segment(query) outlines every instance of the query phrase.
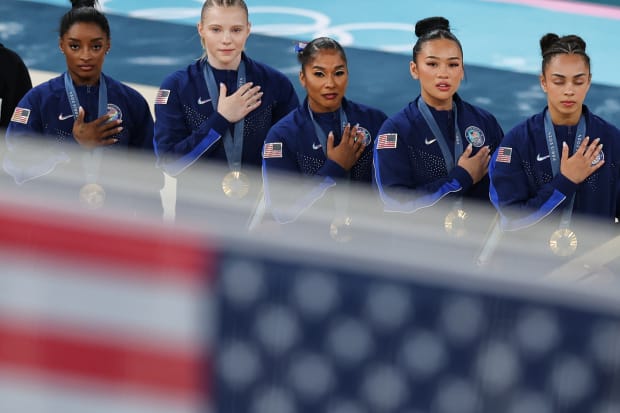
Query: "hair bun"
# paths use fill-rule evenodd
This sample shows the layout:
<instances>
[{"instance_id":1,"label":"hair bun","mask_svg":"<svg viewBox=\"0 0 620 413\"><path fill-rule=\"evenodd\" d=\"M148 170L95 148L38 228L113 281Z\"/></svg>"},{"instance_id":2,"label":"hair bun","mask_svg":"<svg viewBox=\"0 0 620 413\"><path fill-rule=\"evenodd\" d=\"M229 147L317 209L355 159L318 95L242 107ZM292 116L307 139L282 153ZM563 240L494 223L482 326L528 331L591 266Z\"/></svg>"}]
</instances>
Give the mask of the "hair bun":
<instances>
[{"instance_id":1,"label":"hair bun","mask_svg":"<svg viewBox=\"0 0 620 413\"><path fill-rule=\"evenodd\" d=\"M72 8L91 7L95 7L97 3L97 0L70 0L72 4Z\"/></svg>"},{"instance_id":2,"label":"hair bun","mask_svg":"<svg viewBox=\"0 0 620 413\"><path fill-rule=\"evenodd\" d=\"M450 31L449 20L443 17L429 17L418 21L415 26L415 34L417 37L421 37L430 32L436 30L443 30Z\"/></svg>"},{"instance_id":3,"label":"hair bun","mask_svg":"<svg viewBox=\"0 0 620 413\"><path fill-rule=\"evenodd\" d=\"M560 40L560 38L557 34L553 33L547 33L540 39L540 43L541 53L544 56L549 49L556 43Z\"/></svg>"}]
</instances>

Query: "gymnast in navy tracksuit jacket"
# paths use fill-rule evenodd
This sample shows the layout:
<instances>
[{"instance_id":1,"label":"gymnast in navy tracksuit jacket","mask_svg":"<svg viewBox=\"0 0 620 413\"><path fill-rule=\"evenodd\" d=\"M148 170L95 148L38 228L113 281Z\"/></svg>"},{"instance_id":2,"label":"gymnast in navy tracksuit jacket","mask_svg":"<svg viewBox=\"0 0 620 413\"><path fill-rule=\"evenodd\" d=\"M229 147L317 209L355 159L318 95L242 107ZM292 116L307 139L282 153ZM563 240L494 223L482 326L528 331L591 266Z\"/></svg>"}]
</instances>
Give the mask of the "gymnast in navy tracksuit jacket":
<instances>
[{"instance_id":1,"label":"gymnast in navy tracksuit jacket","mask_svg":"<svg viewBox=\"0 0 620 413\"><path fill-rule=\"evenodd\" d=\"M294 221L303 212L329 193L328 189L335 187L334 191L341 187L345 188L352 182L370 183L372 170L372 141L386 116L382 111L348 100L344 97L348 81L348 70L345 52L337 42L329 38L316 38L298 51L298 58L301 64L300 80L307 92L307 97L301 105L271 128L266 140L263 158L263 177L268 203L276 220L281 223ZM295 187L278 188L276 179L284 173L297 177L314 177ZM330 214L343 213L347 211L334 211L335 205L329 201ZM287 192L288 201L281 201L282 192ZM290 197L292 191L298 196Z\"/></svg>"},{"instance_id":2,"label":"gymnast in navy tracksuit jacket","mask_svg":"<svg viewBox=\"0 0 620 413\"><path fill-rule=\"evenodd\" d=\"M513 231L531 227L539 223L546 228L545 237L559 229L567 229L578 234L575 221L585 217L608 223L607 228L613 228L613 223L620 215L620 131L614 126L592 113L583 103L591 82L590 61L585 49L585 42L576 35L560 37L554 34L546 34L540 41L543 56L541 86L547 95L547 108L518 125L508 133L492 160L489 173L491 178L491 200L500 213L502 230ZM559 251L550 244L553 250L561 255L570 255L567 251ZM569 234L576 242L573 247L584 239ZM597 232L598 241L603 239L602 233Z\"/></svg>"},{"instance_id":3,"label":"gymnast in navy tracksuit jacket","mask_svg":"<svg viewBox=\"0 0 620 413\"><path fill-rule=\"evenodd\" d=\"M163 175L155 167L155 158L153 152L153 120L146 100L135 90L103 74L102 69L106 54L110 48L110 31L107 18L94 7L94 1L73 1L74 7L62 17L60 28L60 48L67 62L67 72L30 90L19 103L13 115L6 134L8 153L3 163L4 168L19 185L29 182L24 188L31 188L37 184L31 181L54 172L61 163L67 168L74 168L85 177L78 179L81 185L99 186L100 196L107 198L102 204L109 204L111 193L105 190L103 182L112 175L124 174L123 179L127 179L128 172L120 171L110 163L113 157L126 156L130 149L143 149L142 153L153 158L152 166L147 166L147 185L151 190L155 207L161 215L161 203L158 192L163 182ZM117 194L116 200L125 204L123 199L132 198L126 194ZM37 149L33 151L27 138L36 138Z\"/></svg>"},{"instance_id":4,"label":"gymnast in navy tracksuit jacket","mask_svg":"<svg viewBox=\"0 0 620 413\"><path fill-rule=\"evenodd\" d=\"M178 178L178 201L191 191L209 198L218 197L223 200L225 194L234 199L256 197L261 187L260 172L262 147L269 128L298 105L299 101L292 83L283 73L250 58L243 52L250 30L246 3L242 0L237 0L228 5L218 5L211 0L204 3L198 29L206 56L184 69L173 73L164 80L155 102L155 146L159 166L167 173ZM249 180L249 192L225 192L223 185L224 178L230 171L239 172ZM211 165L211 174L201 173L193 165L199 168ZM180 211L177 206L177 216L189 214L190 210Z\"/></svg>"},{"instance_id":5,"label":"gymnast in navy tracksuit jacket","mask_svg":"<svg viewBox=\"0 0 620 413\"><path fill-rule=\"evenodd\" d=\"M416 25L417 42L414 48L410 69L413 79L420 79L421 95L402 110L387 120L380 129L374 152L374 177L385 211L409 213L425 210L436 205L443 199L448 212L456 204L460 210L464 208L463 199L488 200L488 184L487 167L491 151L497 147L503 135L502 129L492 114L462 100L456 92L464 75L461 46L457 38L450 32L448 20L440 17L422 19ZM446 216L442 211L440 217Z\"/></svg>"}]
</instances>

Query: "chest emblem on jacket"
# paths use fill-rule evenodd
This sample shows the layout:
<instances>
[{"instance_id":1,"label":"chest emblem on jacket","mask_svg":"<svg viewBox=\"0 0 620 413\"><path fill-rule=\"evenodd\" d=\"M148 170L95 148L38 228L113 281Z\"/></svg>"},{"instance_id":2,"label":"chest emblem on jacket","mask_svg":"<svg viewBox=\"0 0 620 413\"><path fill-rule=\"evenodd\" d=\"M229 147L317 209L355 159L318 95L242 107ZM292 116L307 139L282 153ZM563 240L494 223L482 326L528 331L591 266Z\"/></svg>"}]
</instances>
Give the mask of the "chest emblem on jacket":
<instances>
[{"instance_id":1,"label":"chest emblem on jacket","mask_svg":"<svg viewBox=\"0 0 620 413\"><path fill-rule=\"evenodd\" d=\"M363 136L362 141L363 146L368 146L372 141L372 136L369 131L365 128L361 126L358 125L357 129L358 133L358 136ZM357 138L358 137L354 138L357 139Z\"/></svg>"},{"instance_id":2,"label":"chest emblem on jacket","mask_svg":"<svg viewBox=\"0 0 620 413\"><path fill-rule=\"evenodd\" d=\"M485 142L485 135L481 129L475 126L469 126L465 131L465 136L468 142L472 144L473 146L478 148L483 146Z\"/></svg>"},{"instance_id":3,"label":"chest emblem on jacket","mask_svg":"<svg viewBox=\"0 0 620 413\"><path fill-rule=\"evenodd\" d=\"M109 120L106 122L111 122L117 120L121 120L122 118L122 112L120 108L117 105L113 104L108 104L107 109L107 115L110 116Z\"/></svg>"}]
</instances>

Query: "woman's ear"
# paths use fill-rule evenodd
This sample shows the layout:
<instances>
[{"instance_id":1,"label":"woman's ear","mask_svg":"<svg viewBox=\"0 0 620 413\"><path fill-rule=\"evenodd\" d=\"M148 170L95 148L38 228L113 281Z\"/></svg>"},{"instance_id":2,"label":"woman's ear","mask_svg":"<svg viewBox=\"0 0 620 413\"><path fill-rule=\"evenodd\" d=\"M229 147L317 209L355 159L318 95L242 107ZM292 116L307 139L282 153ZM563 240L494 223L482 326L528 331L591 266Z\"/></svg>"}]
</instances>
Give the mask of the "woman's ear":
<instances>
[{"instance_id":1,"label":"woman's ear","mask_svg":"<svg viewBox=\"0 0 620 413\"><path fill-rule=\"evenodd\" d=\"M541 87L543 91L543 92L547 93L547 85L545 76L541 74L539 78Z\"/></svg>"},{"instance_id":2,"label":"woman's ear","mask_svg":"<svg viewBox=\"0 0 620 413\"><path fill-rule=\"evenodd\" d=\"M299 79L300 83L304 88L306 87L305 82L305 77L302 69L299 73Z\"/></svg>"},{"instance_id":3,"label":"woman's ear","mask_svg":"<svg viewBox=\"0 0 620 413\"><path fill-rule=\"evenodd\" d=\"M414 61L410 61L410 73L413 79L419 79L419 76L416 63Z\"/></svg>"}]
</instances>

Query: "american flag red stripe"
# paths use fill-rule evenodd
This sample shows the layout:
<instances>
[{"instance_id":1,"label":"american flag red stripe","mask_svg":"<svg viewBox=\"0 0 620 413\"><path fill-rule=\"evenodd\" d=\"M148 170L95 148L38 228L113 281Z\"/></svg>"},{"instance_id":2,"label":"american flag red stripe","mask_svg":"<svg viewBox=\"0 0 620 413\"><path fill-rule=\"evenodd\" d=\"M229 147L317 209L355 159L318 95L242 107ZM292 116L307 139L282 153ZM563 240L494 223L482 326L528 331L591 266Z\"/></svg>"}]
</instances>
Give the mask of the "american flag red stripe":
<instances>
[{"instance_id":1,"label":"american flag red stripe","mask_svg":"<svg viewBox=\"0 0 620 413\"><path fill-rule=\"evenodd\" d=\"M165 351L156 348L150 349L142 343L123 342L117 338L106 343L102 338L92 339L77 336L54 326L44 326L38 322L28 323L21 319L19 323L2 320L0 324L0 366L23 369L33 372L41 372L48 375L74 376L93 381L117 383L125 387L139 388L147 392L165 392L175 396L197 398L199 389L208 387L204 381L205 375L201 374L202 361L193 354L180 351Z\"/></svg>"},{"instance_id":2,"label":"american flag red stripe","mask_svg":"<svg viewBox=\"0 0 620 413\"><path fill-rule=\"evenodd\" d=\"M202 239L190 235L165 237L153 235L153 230L146 225L132 224L131 231L119 231L119 227L99 218L95 221L91 216L74 214L70 219L64 214L47 210L43 215L40 209L21 205L15 208L5 208L0 211L0 248L24 248L33 252L48 254L54 257L68 256L74 259L87 260L95 265L99 263L114 263L141 267L150 270L147 277L169 277L175 274L175 279L179 282L178 273L189 278L184 281L197 282L203 280L197 275L200 271L209 274L215 260L209 249L204 247ZM145 274L137 271L136 275Z\"/></svg>"}]
</instances>

